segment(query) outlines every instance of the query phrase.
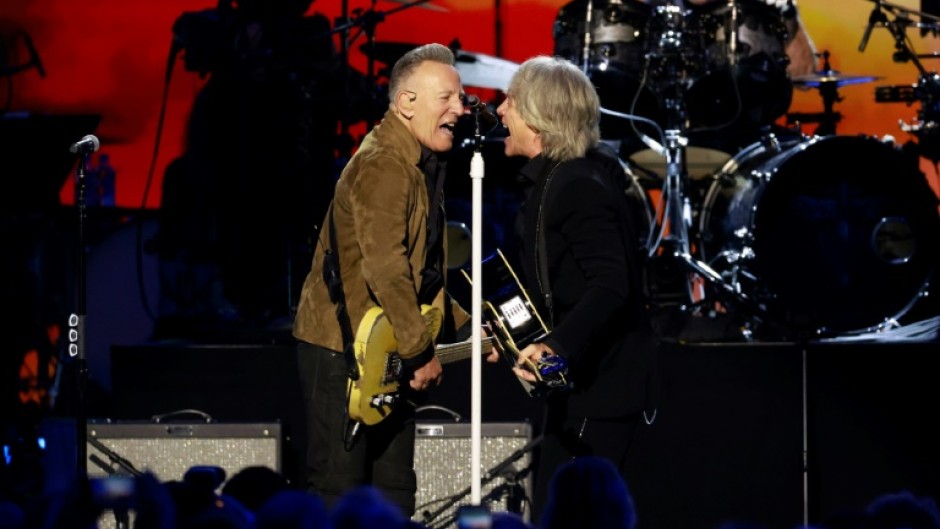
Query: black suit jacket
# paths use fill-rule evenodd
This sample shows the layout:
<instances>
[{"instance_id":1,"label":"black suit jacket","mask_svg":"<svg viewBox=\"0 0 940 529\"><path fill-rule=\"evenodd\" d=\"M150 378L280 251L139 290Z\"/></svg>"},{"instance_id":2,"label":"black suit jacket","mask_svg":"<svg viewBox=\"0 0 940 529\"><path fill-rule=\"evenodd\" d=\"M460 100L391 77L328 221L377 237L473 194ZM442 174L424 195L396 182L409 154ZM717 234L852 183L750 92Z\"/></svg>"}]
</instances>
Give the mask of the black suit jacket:
<instances>
[{"instance_id":1,"label":"black suit jacket","mask_svg":"<svg viewBox=\"0 0 940 529\"><path fill-rule=\"evenodd\" d=\"M643 252L639 247L640 227L635 225L634 206L624 193L627 185L635 185L626 176L615 155L606 151L593 150L586 157L558 164L542 155L532 159L522 168L523 176L531 182L521 212L522 263L528 289L543 316L552 320L553 330L545 342L557 353L567 357L574 388L571 392L553 394L549 399L549 406L565 406L568 416L602 418L623 416L653 407L650 380L654 370L657 341L650 324L642 283ZM542 218L553 310L549 312L543 301L548 287L540 276L538 253L539 210L544 198Z\"/></svg>"}]
</instances>

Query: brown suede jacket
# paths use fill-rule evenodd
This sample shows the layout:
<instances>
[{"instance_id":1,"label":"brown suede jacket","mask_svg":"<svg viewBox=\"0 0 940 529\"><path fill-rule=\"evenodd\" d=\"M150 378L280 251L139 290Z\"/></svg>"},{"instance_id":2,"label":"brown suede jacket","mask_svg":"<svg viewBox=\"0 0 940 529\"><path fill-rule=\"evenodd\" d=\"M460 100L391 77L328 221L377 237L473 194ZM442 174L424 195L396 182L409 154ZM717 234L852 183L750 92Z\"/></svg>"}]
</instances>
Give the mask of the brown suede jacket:
<instances>
[{"instance_id":1,"label":"brown suede jacket","mask_svg":"<svg viewBox=\"0 0 940 529\"><path fill-rule=\"evenodd\" d=\"M377 305L381 306L393 329L400 357L407 359L415 357L424 351L435 337L430 336L418 304L417 295L421 287L421 271L425 263L429 197L424 175L416 165L421 157L421 145L397 116L388 110L380 124L369 133L344 170L335 188L333 213L341 274L352 331L354 335L366 311ZM330 245L328 212L323 224L311 269L302 288L300 304L294 323L293 334L298 339L336 351L343 351L342 336L334 306L330 299L323 277L324 246ZM453 303L454 322L458 328L470 319L468 314ZM435 298L433 305L443 310L446 297L442 289Z\"/></svg>"}]
</instances>

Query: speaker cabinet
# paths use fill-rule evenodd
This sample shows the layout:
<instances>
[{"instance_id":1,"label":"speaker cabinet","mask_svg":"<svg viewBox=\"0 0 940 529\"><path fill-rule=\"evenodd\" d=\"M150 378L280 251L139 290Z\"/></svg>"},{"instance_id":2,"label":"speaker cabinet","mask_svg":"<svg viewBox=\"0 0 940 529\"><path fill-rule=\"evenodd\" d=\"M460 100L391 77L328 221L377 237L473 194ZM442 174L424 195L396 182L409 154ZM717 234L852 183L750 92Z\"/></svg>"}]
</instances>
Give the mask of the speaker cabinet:
<instances>
[{"instance_id":1,"label":"speaker cabinet","mask_svg":"<svg viewBox=\"0 0 940 529\"><path fill-rule=\"evenodd\" d=\"M265 466L281 473L281 428L279 423L228 423L222 424L200 423L89 423L87 429L87 453L86 466L89 479L101 478L113 474L131 474L135 471L150 471L162 482L182 479L186 471L194 466L216 466L225 469L226 480L246 467ZM107 510L98 522L101 529L110 529L118 525L114 514Z\"/></svg>"},{"instance_id":2,"label":"speaker cabinet","mask_svg":"<svg viewBox=\"0 0 940 529\"><path fill-rule=\"evenodd\" d=\"M281 472L280 441L280 425L276 423L241 424L237 423L216 424L202 423L89 423L87 431L87 470L90 477L103 476L115 473L130 473L121 464L127 462L140 471L151 471L161 481L180 480L191 466L218 466L225 470L228 478L248 466L265 466Z\"/></svg>"},{"instance_id":3,"label":"speaker cabinet","mask_svg":"<svg viewBox=\"0 0 940 529\"><path fill-rule=\"evenodd\" d=\"M452 527L457 506L471 503L471 424L419 422L416 427L415 466L417 481L416 513L414 519L431 527ZM528 500L532 494L531 461L531 426L527 423L483 423L481 430L481 501L493 511L521 512L525 518L529 518Z\"/></svg>"}]
</instances>

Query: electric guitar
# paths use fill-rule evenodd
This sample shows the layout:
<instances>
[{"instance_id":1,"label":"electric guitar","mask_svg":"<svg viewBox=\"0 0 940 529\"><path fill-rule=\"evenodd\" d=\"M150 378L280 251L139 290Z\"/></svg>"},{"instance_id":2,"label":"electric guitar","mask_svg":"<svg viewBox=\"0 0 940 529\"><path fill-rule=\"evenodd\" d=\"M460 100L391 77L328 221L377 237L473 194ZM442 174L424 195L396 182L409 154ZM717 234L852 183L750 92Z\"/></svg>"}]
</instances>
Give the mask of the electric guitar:
<instances>
[{"instance_id":1,"label":"electric guitar","mask_svg":"<svg viewBox=\"0 0 940 529\"><path fill-rule=\"evenodd\" d=\"M484 260L481 264L483 295L483 315L499 343L504 359L515 366L521 350L530 344L544 340L550 333L549 327L539 314L515 272L501 251L497 249L497 254ZM531 396L541 396L551 391L571 388L567 373L567 359L557 355L543 355L538 362L526 361L526 368L536 376L536 384L517 378ZM467 281L472 283L470 276L465 271L461 270Z\"/></svg>"},{"instance_id":2,"label":"electric guitar","mask_svg":"<svg viewBox=\"0 0 940 529\"><path fill-rule=\"evenodd\" d=\"M358 380L348 382L348 408L349 418L365 425L376 425L389 415L401 398L400 384L403 373L403 365L397 353L397 342L394 337L392 327L380 306L369 309L358 327L354 345L354 353L360 376ZM436 345L436 356L442 365L470 358L472 354L472 341ZM444 317L440 310L428 305L421 305L421 312L430 335L435 336L439 333ZM493 336L482 339L483 353L489 352L494 340Z\"/></svg>"}]
</instances>

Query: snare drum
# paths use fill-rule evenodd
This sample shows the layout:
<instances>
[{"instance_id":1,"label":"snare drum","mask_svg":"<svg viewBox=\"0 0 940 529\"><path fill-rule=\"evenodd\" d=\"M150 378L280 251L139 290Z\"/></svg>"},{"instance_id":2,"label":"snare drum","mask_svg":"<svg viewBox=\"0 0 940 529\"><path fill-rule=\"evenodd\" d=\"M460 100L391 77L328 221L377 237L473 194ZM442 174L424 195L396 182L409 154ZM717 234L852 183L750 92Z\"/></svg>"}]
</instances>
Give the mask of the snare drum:
<instances>
[{"instance_id":1,"label":"snare drum","mask_svg":"<svg viewBox=\"0 0 940 529\"><path fill-rule=\"evenodd\" d=\"M737 288L764 305L773 316L798 331L826 334L871 330L906 313L922 292L939 258L936 238L940 224L936 200L914 157L908 156L894 146L869 137L857 136L817 137L777 146L754 144L729 161L717 175L706 196L699 220L701 256Z\"/></svg>"}]
</instances>

